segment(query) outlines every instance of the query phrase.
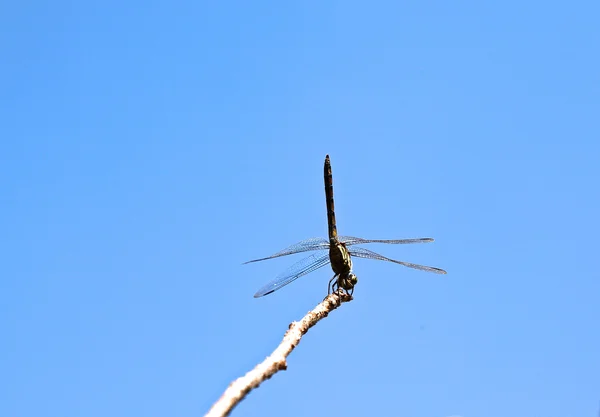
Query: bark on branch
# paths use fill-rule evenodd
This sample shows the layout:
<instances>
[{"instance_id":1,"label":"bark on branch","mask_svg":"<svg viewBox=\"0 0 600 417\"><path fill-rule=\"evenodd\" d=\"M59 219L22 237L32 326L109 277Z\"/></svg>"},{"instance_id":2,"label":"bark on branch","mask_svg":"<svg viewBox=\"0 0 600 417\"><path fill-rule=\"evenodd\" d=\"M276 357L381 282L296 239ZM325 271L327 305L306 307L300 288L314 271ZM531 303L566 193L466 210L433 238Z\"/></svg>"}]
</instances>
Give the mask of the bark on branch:
<instances>
[{"instance_id":1,"label":"bark on branch","mask_svg":"<svg viewBox=\"0 0 600 417\"><path fill-rule=\"evenodd\" d=\"M221 417L229 415L233 408L253 389L257 387L264 381L272 376L278 371L287 369L286 358L298 344L305 333L319 321L327 316L344 302L352 301L352 296L344 292L336 292L329 295L311 311L306 314L300 321L291 323L282 341L272 354L245 375L232 382L218 401L214 404L205 417Z\"/></svg>"}]
</instances>

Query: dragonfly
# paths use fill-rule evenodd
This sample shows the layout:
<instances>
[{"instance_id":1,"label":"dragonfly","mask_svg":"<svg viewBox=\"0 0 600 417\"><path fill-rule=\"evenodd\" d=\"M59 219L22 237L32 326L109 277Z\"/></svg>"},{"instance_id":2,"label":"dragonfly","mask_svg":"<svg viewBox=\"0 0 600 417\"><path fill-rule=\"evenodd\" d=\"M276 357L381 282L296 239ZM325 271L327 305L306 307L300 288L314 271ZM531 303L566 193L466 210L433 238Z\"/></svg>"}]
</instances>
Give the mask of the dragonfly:
<instances>
[{"instance_id":1,"label":"dragonfly","mask_svg":"<svg viewBox=\"0 0 600 417\"><path fill-rule=\"evenodd\" d=\"M273 293L303 276L329 264L334 273L328 284L328 293L344 290L352 295L358 280L352 269L352 257L363 258L386 261L402 265L413 269L441 274L446 274L445 270L438 268L391 259L367 249L353 245L372 243L395 244L412 244L433 242L434 238L415 238L391 240L379 239L366 239L348 236L338 236L336 225L333 192L333 181L331 165L329 155L326 155L324 166L324 177L327 213L328 233L329 239L321 238L310 238L292 245L270 256L249 261L243 264L252 263L308 251L317 251L311 255L295 263L257 291L253 297L258 298Z\"/></svg>"}]
</instances>

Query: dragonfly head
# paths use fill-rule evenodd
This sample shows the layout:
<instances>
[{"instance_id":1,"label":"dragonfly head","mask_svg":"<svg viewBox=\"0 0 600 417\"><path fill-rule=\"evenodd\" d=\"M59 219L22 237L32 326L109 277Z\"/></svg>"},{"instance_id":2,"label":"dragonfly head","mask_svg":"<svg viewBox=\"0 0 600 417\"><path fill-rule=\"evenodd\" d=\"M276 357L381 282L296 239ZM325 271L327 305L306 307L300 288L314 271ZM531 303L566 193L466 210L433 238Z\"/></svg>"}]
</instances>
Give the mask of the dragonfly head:
<instances>
[{"instance_id":1,"label":"dragonfly head","mask_svg":"<svg viewBox=\"0 0 600 417\"><path fill-rule=\"evenodd\" d=\"M340 287L347 291L352 290L357 283L358 279L357 277L354 273L350 272L340 277L339 278L339 287Z\"/></svg>"}]
</instances>

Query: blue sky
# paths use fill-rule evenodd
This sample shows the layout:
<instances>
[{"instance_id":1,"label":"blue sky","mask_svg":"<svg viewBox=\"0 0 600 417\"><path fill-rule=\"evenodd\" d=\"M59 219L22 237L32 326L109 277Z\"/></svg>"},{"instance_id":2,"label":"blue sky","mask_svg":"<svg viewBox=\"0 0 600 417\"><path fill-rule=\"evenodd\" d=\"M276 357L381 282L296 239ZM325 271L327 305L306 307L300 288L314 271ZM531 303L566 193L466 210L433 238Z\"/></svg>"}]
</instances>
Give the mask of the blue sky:
<instances>
[{"instance_id":1,"label":"blue sky","mask_svg":"<svg viewBox=\"0 0 600 417\"><path fill-rule=\"evenodd\" d=\"M600 277L598 272L600 115L599 6L596 2L325 2L117 2L32 2L7 2L0 7L1 96L0 209L2 272L0 283L0 416L196 416L204 414L232 380L249 370L276 347L290 322L300 318L323 298L331 271L326 267L265 298L253 299L254 292L300 256L247 265L243 261L272 254L296 241L327 234L322 169L325 154L331 154L339 234L371 238L435 237L436 243L403 247L368 246L390 257L445 268L449 275L441 276L359 258L353 263L359 280L354 299L311 330L288 360L289 369L269 380L235 409L233 416L381 415L427 417L596 416L600 405Z\"/></svg>"}]
</instances>

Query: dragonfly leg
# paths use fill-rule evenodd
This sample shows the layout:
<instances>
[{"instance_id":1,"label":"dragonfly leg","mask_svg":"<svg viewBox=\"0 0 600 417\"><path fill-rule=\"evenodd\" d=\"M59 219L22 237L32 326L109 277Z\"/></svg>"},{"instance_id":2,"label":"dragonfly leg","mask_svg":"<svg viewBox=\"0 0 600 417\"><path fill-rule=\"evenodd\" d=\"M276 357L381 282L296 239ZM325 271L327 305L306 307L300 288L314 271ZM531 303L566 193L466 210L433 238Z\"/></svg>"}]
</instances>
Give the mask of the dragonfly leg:
<instances>
[{"instance_id":1,"label":"dragonfly leg","mask_svg":"<svg viewBox=\"0 0 600 417\"><path fill-rule=\"evenodd\" d=\"M339 292L341 296L342 289L339 285L338 275L336 273L330 280L328 286L328 295L332 293L337 293ZM341 298L338 298L338 303L339 301L338 307L341 303Z\"/></svg>"},{"instance_id":2,"label":"dragonfly leg","mask_svg":"<svg viewBox=\"0 0 600 417\"><path fill-rule=\"evenodd\" d=\"M329 281L328 288L328 295L335 291L336 283L337 285L337 281L338 280L334 281L336 279L337 275L336 273Z\"/></svg>"}]
</instances>

